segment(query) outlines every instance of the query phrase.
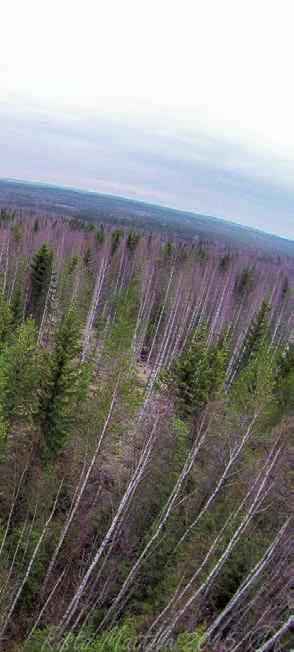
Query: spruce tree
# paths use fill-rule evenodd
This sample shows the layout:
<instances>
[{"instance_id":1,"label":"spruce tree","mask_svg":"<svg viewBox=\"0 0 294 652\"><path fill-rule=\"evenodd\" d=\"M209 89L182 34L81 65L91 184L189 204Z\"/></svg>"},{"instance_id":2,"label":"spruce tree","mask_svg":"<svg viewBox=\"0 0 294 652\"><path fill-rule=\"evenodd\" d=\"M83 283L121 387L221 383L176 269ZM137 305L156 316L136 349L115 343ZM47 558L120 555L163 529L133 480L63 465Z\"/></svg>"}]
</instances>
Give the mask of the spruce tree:
<instances>
[{"instance_id":1,"label":"spruce tree","mask_svg":"<svg viewBox=\"0 0 294 652\"><path fill-rule=\"evenodd\" d=\"M225 381L230 346L228 338L226 333L222 335L216 343L208 345L208 328L206 324L199 329L188 343L181 354L176 358L170 371L163 373L163 378L167 383L175 397L179 405L181 415L187 417L192 416L196 416L200 409L204 407L209 399L221 388Z\"/></svg>"},{"instance_id":2,"label":"spruce tree","mask_svg":"<svg viewBox=\"0 0 294 652\"><path fill-rule=\"evenodd\" d=\"M116 230L112 233L111 240L111 255L112 257L115 253L120 243L123 233L121 230Z\"/></svg>"},{"instance_id":3,"label":"spruce tree","mask_svg":"<svg viewBox=\"0 0 294 652\"><path fill-rule=\"evenodd\" d=\"M138 233L134 232L131 231L128 236L127 241L127 248L131 251L133 251L136 247L139 241L140 237L140 236Z\"/></svg>"},{"instance_id":4,"label":"spruce tree","mask_svg":"<svg viewBox=\"0 0 294 652\"><path fill-rule=\"evenodd\" d=\"M15 221L12 226L11 229L12 234L16 242L20 242L22 237L22 226L20 221Z\"/></svg>"},{"instance_id":5,"label":"spruce tree","mask_svg":"<svg viewBox=\"0 0 294 652\"><path fill-rule=\"evenodd\" d=\"M1 401L1 394L3 398L3 394L5 387L5 378L4 373L5 367L3 357L3 352L8 341L11 335L13 317L9 303L5 299L2 292L0 292L0 457L2 454L2 446L5 442L6 438L7 430L4 414L4 400Z\"/></svg>"},{"instance_id":6,"label":"spruce tree","mask_svg":"<svg viewBox=\"0 0 294 652\"><path fill-rule=\"evenodd\" d=\"M282 289L282 298L283 300L287 300L291 295L291 289L287 275L284 280L283 286Z\"/></svg>"},{"instance_id":7,"label":"spruce tree","mask_svg":"<svg viewBox=\"0 0 294 652\"><path fill-rule=\"evenodd\" d=\"M294 342L290 339L284 352L280 357L280 362L276 382L276 394L281 414L288 414L292 416L294 415Z\"/></svg>"},{"instance_id":8,"label":"spruce tree","mask_svg":"<svg viewBox=\"0 0 294 652\"><path fill-rule=\"evenodd\" d=\"M24 294L23 289L20 284L18 284L15 290L11 303L11 309L13 317L13 323L15 326L17 325L22 321L24 309Z\"/></svg>"},{"instance_id":9,"label":"spruce tree","mask_svg":"<svg viewBox=\"0 0 294 652\"><path fill-rule=\"evenodd\" d=\"M105 236L104 226L102 224L99 229L97 229L95 236L96 240L96 244L99 246L104 242Z\"/></svg>"},{"instance_id":10,"label":"spruce tree","mask_svg":"<svg viewBox=\"0 0 294 652\"><path fill-rule=\"evenodd\" d=\"M52 353L46 353L44 357L45 368L40 395L39 420L41 429L49 455L53 458L61 452L69 434L74 417L75 399L78 391L79 365L76 359L80 351L80 329L74 310L70 310L59 326L55 338L55 345Z\"/></svg>"},{"instance_id":11,"label":"spruce tree","mask_svg":"<svg viewBox=\"0 0 294 652\"><path fill-rule=\"evenodd\" d=\"M63 267L59 284L59 300L64 310L68 309L72 300L73 292L73 286L75 279L75 275L80 261L79 257L77 253L73 253L66 262Z\"/></svg>"},{"instance_id":12,"label":"spruce tree","mask_svg":"<svg viewBox=\"0 0 294 652\"><path fill-rule=\"evenodd\" d=\"M172 242L169 240L166 245L165 248L165 254L169 260L170 258L171 260L173 253L174 250Z\"/></svg>"},{"instance_id":13,"label":"spruce tree","mask_svg":"<svg viewBox=\"0 0 294 652\"><path fill-rule=\"evenodd\" d=\"M0 212L0 225L1 223L6 224L11 218L11 216L9 212L6 208L2 208Z\"/></svg>"},{"instance_id":14,"label":"spruce tree","mask_svg":"<svg viewBox=\"0 0 294 652\"><path fill-rule=\"evenodd\" d=\"M252 354L249 358L247 365L243 367L234 382L231 388L231 400L236 404L237 412L246 412L251 415L255 414L259 411L265 416L275 412L276 408L274 401L274 391L276 383L277 369L277 354L273 351L270 352L269 344L266 338L259 342L258 346L253 350Z\"/></svg>"},{"instance_id":15,"label":"spruce tree","mask_svg":"<svg viewBox=\"0 0 294 652\"><path fill-rule=\"evenodd\" d=\"M254 316L248 328L235 365L234 366L235 373L240 373L257 354L263 343L267 340L270 312L271 308L269 302L263 301L259 310L256 316Z\"/></svg>"},{"instance_id":16,"label":"spruce tree","mask_svg":"<svg viewBox=\"0 0 294 652\"><path fill-rule=\"evenodd\" d=\"M254 289L256 282L256 276L255 269L252 265L247 267L245 267L237 277L234 286L234 293L238 298L242 297L246 294L248 294Z\"/></svg>"},{"instance_id":17,"label":"spruce tree","mask_svg":"<svg viewBox=\"0 0 294 652\"><path fill-rule=\"evenodd\" d=\"M12 295L10 300L10 304L13 317L13 326L16 327L23 321L24 317L26 293L25 289L27 272L27 262L25 259L21 259L18 265L17 269L17 273L14 286Z\"/></svg>"},{"instance_id":18,"label":"spruce tree","mask_svg":"<svg viewBox=\"0 0 294 652\"><path fill-rule=\"evenodd\" d=\"M129 354L134 334L139 307L138 284L138 280L135 276L126 290L122 290L114 300L112 305L113 317L114 317L112 325L108 332L104 345L104 356L114 358L124 353Z\"/></svg>"},{"instance_id":19,"label":"spruce tree","mask_svg":"<svg viewBox=\"0 0 294 652\"><path fill-rule=\"evenodd\" d=\"M21 324L11 339L9 345L5 347L1 357L0 374L0 394L1 410L6 422L12 424L30 421L37 409L37 393L39 377L36 349L36 327L34 321L31 319L25 323Z\"/></svg>"},{"instance_id":20,"label":"spruce tree","mask_svg":"<svg viewBox=\"0 0 294 652\"><path fill-rule=\"evenodd\" d=\"M231 257L229 253L225 253L220 257L219 266L222 271L226 271L227 270L229 266L231 261Z\"/></svg>"},{"instance_id":21,"label":"spruce tree","mask_svg":"<svg viewBox=\"0 0 294 652\"><path fill-rule=\"evenodd\" d=\"M47 294L49 288L53 264L53 251L48 245L44 244L35 254L31 268L31 286L29 306L29 311L35 319L37 323L40 323L45 305Z\"/></svg>"},{"instance_id":22,"label":"spruce tree","mask_svg":"<svg viewBox=\"0 0 294 652\"><path fill-rule=\"evenodd\" d=\"M11 333L12 327L13 317L10 306L9 302L5 300L2 292L0 292L0 354Z\"/></svg>"},{"instance_id":23,"label":"spruce tree","mask_svg":"<svg viewBox=\"0 0 294 652\"><path fill-rule=\"evenodd\" d=\"M87 273L90 273L91 269L91 266L93 255L92 251L90 247L87 247L83 257L83 263Z\"/></svg>"}]
</instances>

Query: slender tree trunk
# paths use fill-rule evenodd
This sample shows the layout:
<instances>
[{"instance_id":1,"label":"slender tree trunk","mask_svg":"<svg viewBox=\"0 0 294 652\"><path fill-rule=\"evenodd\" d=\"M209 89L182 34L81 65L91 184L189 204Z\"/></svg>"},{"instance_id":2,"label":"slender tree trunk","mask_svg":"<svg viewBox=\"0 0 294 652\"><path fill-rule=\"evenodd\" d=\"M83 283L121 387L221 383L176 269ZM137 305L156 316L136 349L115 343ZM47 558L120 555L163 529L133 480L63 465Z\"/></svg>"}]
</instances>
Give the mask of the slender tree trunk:
<instances>
[{"instance_id":1,"label":"slender tree trunk","mask_svg":"<svg viewBox=\"0 0 294 652\"><path fill-rule=\"evenodd\" d=\"M117 532L120 527L127 508L141 480L149 461L152 448L154 441L157 424L157 418L146 444L141 454L136 468L121 500L115 515L109 528L98 550L94 556L77 589L58 627L57 633L60 638L76 613L80 602L84 595L90 579L92 575L97 568L100 561L112 540L116 536Z\"/></svg>"},{"instance_id":2,"label":"slender tree trunk","mask_svg":"<svg viewBox=\"0 0 294 652\"><path fill-rule=\"evenodd\" d=\"M105 275L107 266L107 252L105 247L98 275L96 281L90 309L88 314L86 326L85 331L81 361L84 362L88 351L92 329L101 292Z\"/></svg>"},{"instance_id":3,"label":"slender tree trunk","mask_svg":"<svg viewBox=\"0 0 294 652\"><path fill-rule=\"evenodd\" d=\"M11 617L20 598L25 585L30 575L31 571L39 550L51 521L55 512L58 500L63 483L63 479L60 485L50 514L45 524L34 550L27 568L26 572L22 581L20 585L9 609L5 620L0 632L0 637L3 637L9 623Z\"/></svg>"},{"instance_id":4,"label":"slender tree trunk","mask_svg":"<svg viewBox=\"0 0 294 652\"><path fill-rule=\"evenodd\" d=\"M278 532L274 540L270 544L261 558L247 576L240 587L226 606L209 627L205 634L205 640L208 641L212 640L214 632L218 630L223 621L230 612L235 608L239 601L243 599L246 594L252 587L266 567L282 538L290 522L288 518Z\"/></svg>"},{"instance_id":5,"label":"slender tree trunk","mask_svg":"<svg viewBox=\"0 0 294 652\"><path fill-rule=\"evenodd\" d=\"M177 610L175 615L167 626L160 630L159 636L156 636L146 650L158 649L165 644L173 632L177 623L191 606L197 597L201 595L216 577L251 521L258 507L271 472L281 452L281 447L278 447L276 451L271 451L269 455L265 466L258 475L255 482L233 516L235 518L252 492L261 477L256 493L243 517L242 521L235 531L224 551L211 570L206 578L199 587L186 601L183 606ZM192 587L200 569L198 569L191 579L177 598L178 604L182 601L185 595ZM211 554L211 548L205 558L205 564ZM200 568L203 569L203 561ZM216 547L214 542L213 547Z\"/></svg>"},{"instance_id":6,"label":"slender tree trunk","mask_svg":"<svg viewBox=\"0 0 294 652\"><path fill-rule=\"evenodd\" d=\"M265 642L262 646L258 648L257 652L266 652L269 650L273 649L275 645L282 637L283 636L294 627L294 616L290 615L289 617L275 633L272 637Z\"/></svg>"},{"instance_id":7,"label":"slender tree trunk","mask_svg":"<svg viewBox=\"0 0 294 652\"><path fill-rule=\"evenodd\" d=\"M149 556L165 526L170 515L176 504L177 499L185 481L189 474L195 461L197 455L205 439L206 431L202 433L204 426L204 417L201 426L198 435L192 449L188 455L182 470L165 505L162 510L158 520L158 524L154 523L155 531L146 545L138 559L133 565L131 570L124 582L122 587L109 610L99 629L102 629L105 625L109 624L109 619L116 615L131 585L145 562Z\"/></svg>"}]
</instances>

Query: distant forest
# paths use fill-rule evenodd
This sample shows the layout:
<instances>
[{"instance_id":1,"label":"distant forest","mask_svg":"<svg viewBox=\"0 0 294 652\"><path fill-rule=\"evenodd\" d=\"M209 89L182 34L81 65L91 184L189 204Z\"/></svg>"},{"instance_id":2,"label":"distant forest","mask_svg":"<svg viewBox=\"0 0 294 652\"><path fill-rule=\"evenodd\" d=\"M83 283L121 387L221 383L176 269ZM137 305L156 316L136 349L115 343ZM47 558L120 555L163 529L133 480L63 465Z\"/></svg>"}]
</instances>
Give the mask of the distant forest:
<instances>
[{"instance_id":1,"label":"distant forest","mask_svg":"<svg viewBox=\"0 0 294 652\"><path fill-rule=\"evenodd\" d=\"M294 257L294 241L272 236L254 229L241 226L217 218L190 212L177 210L132 200L95 193L39 184L0 180L0 208L8 207L39 212L43 210L96 222L102 222L112 224L118 224L141 229L163 231L187 239L196 238L211 243L220 240L228 244L235 246L267 250L280 255L289 255Z\"/></svg>"},{"instance_id":2,"label":"distant forest","mask_svg":"<svg viewBox=\"0 0 294 652\"><path fill-rule=\"evenodd\" d=\"M0 184L0 446L0 646L4 651L53 652L245 651L292 650L291 579L293 524L291 513L291 450L294 421L294 268L293 243L188 214L185 225L181 213L94 195L4 182Z\"/></svg>"}]
</instances>

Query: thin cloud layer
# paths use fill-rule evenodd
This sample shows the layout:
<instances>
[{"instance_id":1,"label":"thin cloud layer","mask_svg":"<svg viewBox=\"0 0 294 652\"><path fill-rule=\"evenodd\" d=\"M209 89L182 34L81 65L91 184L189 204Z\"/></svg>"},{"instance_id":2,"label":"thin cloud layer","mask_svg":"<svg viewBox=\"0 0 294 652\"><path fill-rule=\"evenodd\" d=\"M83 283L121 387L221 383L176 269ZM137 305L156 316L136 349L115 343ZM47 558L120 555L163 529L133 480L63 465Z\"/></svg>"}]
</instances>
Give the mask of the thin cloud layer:
<instances>
[{"instance_id":1,"label":"thin cloud layer","mask_svg":"<svg viewBox=\"0 0 294 652\"><path fill-rule=\"evenodd\" d=\"M133 125L127 120L102 117L89 120L69 116L62 118L55 114L43 114L31 111L15 112L3 104L0 114L0 139L5 156L0 158L0 176L62 185L129 197L226 218L239 223L290 238L294 237L294 193L285 175L284 183L274 182L275 165L279 168L279 160L264 168L264 162L235 144L213 138L200 132L189 136L173 133L171 129L161 129L137 121Z\"/></svg>"},{"instance_id":2,"label":"thin cloud layer","mask_svg":"<svg viewBox=\"0 0 294 652\"><path fill-rule=\"evenodd\" d=\"M293 128L294 94L292 80L294 4L292 0L284 0L282 5L262 0L242 3L231 0L198 2L191 0L172 3L168 0L151 0L139 3L135 0L68 1L53 0L49 3L11 0L3 4L1 16L0 65L0 172L2 176L62 184L122 195L217 215L289 237L294 237L294 132Z\"/></svg>"}]
</instances>

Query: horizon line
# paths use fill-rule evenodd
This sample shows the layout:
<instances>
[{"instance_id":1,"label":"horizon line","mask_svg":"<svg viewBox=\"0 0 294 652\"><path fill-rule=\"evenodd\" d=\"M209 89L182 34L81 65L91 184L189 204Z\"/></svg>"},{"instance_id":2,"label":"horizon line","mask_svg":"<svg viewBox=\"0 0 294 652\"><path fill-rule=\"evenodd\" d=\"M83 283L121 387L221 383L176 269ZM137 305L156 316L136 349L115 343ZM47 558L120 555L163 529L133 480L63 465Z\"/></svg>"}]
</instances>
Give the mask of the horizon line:
<instances>
[{"instance_id":1,"label":"horizon line","mask_svg":"<svg viewBox=\"0 0 294 652\"><path fill-rule=\"evenodd\" d=\"M199 213L192 209L184 209L163 204L157 204L147 200L131 198L123 195L114 195L109 193L105 193L90 189L79 188L72 186L65 186L55 183L36 181L21 179L17 179L9 177L0 177L0 182L16 183L60 189L67 191L96 195L108 198L119 199L126 201L152 206L157 208L166 209L172 211L189 214L193 216L203 217L222 222L228 225L257 233L263 235L274 237L290 243L294 242L294 237L292 238L283 236L251 226L242 224L225 218L209 214L210 213Z\"/></svg>"}]
</instances>

